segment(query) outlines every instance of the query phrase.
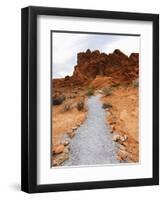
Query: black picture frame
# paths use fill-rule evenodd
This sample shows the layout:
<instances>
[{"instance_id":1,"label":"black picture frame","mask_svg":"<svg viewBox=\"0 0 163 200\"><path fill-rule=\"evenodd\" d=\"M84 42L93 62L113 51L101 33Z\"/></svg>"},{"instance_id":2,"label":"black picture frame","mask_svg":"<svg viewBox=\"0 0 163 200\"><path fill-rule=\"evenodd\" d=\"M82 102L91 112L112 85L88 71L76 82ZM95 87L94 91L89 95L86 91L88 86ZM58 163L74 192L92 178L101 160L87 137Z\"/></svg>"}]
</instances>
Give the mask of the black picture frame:
<instances>
[{"instance_id":1,"label":"black picture frame","mask_svg":"<svg viewBox=\"0 0 163 200\"><path fill-rule=\"evenodd\" d=\"M126 187L136 186L159 185L159 14L132 13L124 12L103 11L95 10L69 9L63 8L38 7L30 6L30 7L22 8L21 15L21 78L22 76L21 85L21 155L21 190L30 193L64 191L72 190L95 189L105 188ZM38 185L37 182L37 15L51 15L60 16L83 17L92 18L115 19L149 21L153 22L153 178L145 178L125 180L103 181L56 184Z\"/></svg>"}]
</instances>

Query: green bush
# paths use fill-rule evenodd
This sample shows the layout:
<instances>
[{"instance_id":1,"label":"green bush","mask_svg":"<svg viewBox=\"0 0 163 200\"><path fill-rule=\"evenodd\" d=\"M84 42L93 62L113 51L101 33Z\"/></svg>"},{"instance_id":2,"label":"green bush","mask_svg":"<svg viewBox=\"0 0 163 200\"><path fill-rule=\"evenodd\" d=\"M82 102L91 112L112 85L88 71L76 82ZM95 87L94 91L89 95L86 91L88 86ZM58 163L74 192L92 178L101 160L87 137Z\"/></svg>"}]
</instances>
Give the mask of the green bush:
<instances>
[{"instance_id":1,"label":"green bush","mask_svg":"<svg viewBox=\"0 0 163 200\"><path fill-rule=\"evenodd\" d=\"M108 96L112 94L113 89L111 87L109 88L104 88L103 90L103 94L106 96Z\"/></svg>"},{"instance_id":2,"label":"green bush","mask_svg":"<svg viewBox=\"0 0 163 200\"><path fill-rule=\"evenodd\" d=\"M77 109L80 111L84 109L84 101L81 101L77 103Z\"/></svg>"},{"instance_id":3,"label":"green bush","mask_svg":"<svg viewBox=\"0 0 163 200\"><path fill-rule=\"evenodd\" d=\"M102 107L104 109L111 108L112 106L112 105L108 103L104 103Z\"/></svg>"},{"instance_id":4,"label":"green bush","mask_svg":"<svg viewBox=\"0 0 163 200\"><path fill-rule=\"evenodd\" d=\"M62 104L62 102L66 99L65 95L61 95L61 96L55 98L54 97L52 101L53 105L58 105Z\"/></svg>"},{"instance_id":5,"label":"green bush","mask_svg":"<svg viewBox=\"0 0 163 200\"><path fill-rule=\"evenodd\" d=\"M88 88L88 89L86 93L87 96L89 97L93 95L94 95L94 91L93 87L92 87Z\"/></svg>"}]
</instances>

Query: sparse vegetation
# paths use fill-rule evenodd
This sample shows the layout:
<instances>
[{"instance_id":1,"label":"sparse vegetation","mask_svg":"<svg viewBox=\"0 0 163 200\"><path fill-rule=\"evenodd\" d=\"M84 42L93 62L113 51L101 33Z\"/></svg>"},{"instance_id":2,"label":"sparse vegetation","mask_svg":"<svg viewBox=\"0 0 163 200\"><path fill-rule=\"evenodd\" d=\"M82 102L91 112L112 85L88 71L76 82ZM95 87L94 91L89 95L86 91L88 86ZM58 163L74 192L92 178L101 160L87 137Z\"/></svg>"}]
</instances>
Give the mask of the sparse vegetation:
<instances>
[{"instance_id":1,"label":"sparse vegetation","mask_svg":"<svg viewBox=\"0 0 163 200\"><path fill-rule=\"evenodd\" d=\"M84 101L81 101L77 103L77 109L80 111L84 109Z\"/></svg>"},{"instance_id":2,"label":"sparse vegetation","mask_svg":"<svg viewBox=\"0 0 163 200\"><path fill-rule=\"evenodd\" d=\"M112 87L119 87L121 85L118 83L114 84L113 83Z\"/></svg>"},{"instance_id":3,"label":"sparse vegetation","mask_svg":"<svg viewBox=\"0 0 163 200\"><path fill-rule=\"evenodd\" d=\"M98 137L96 137L96 133L101 133L100 137L104 136L103 132L107 132L107 134L113 133L112 136L117 136L121 139L116 139L118 143L115 150L114 155L108 154L108 159L111 155L121 162L126 159L126 162L139 162L139 88L139 53L131 53L130 56L126 55L118 49L113 52L102 53L98 50L92 51L88 49L86 52L76 52L76 66L71 68L71 73L67 73L65 77L61 76L61 77L54 76L52 82L52 95L51 102L52 118L51 122L52 126L52 153L52 166L62 166L61 163L67 159L75 159L74 162L78 165L80 165L80 155L83 159L86 155L86 160L90 160L91 165L91 154L87 156L89 149L94 147L93 152L98 148L99 154L95 155L92 160L99 159L99 163L106 163L105 154L105 144L98 146ZM72 147L71 144L71 139L75 134L79 134L84 130L88 130L91 134L82 135L87 139L80 141L79 140L84 138L79 137ZM70 152L70 146L72 151L79 152L74 158ZM83 154L81 148L85 148L87 154ZM107 140L101 138L101 144L104 140L107 146ZM93 146L88 142L93 141ZM105 124L107 127L102 130ZM68 164L63 163L63 167ZM124 139L126 135L128 139ZM77 145L79 141L81 145ZM113 138L108 138L112 141ZM59 148L56 151L55 147ZM121 149L121 154L119 153Z\"/></svg>"},{"instance_id":4,"label":"sparse vegetation","mask_svg":"<svg viewBox=\"0 0 163 200\"><path fill-rule=\"evenodd\" d=\"M94 95L94 88L93 87L89 87L86 93L87 96L89 97L93 95Z\"/></svg>"},{"instance_id":5,"label":"sparse vegetation","mask_svg":"<svg viewBox=\"0 0 163 200\"><path fill-rule=\"evenodd\" d=\"M61 95L61 96L55 98L54 97L52 101L53 105L58 105L62 104L65 99L66 99L65 95Z\"/></svg>"},{"instance_id":6,"label":"sparse vegetation","mask_svg":"<svg viewBox=\"0 0 163 200\"><path fill-rule=\"evenodd\" d=\"M63 108L63 112L66 112L70 110L71 109L71 105L67 103L68 104L64 104Z\"/></svg>"},{"instance_id":7,"label":"sparse vegetation","mask_svg":"<svg viewBox=\"0 0 163 200\"><path fill-rule=\"evenodd\" d=\"M66 98L73 99L75 98L75 95L71 95Z\"/></svg>"},{"instance_id":8,"label":"sparse vegetation","mask_svg":"<svg viewBox=\"0 0 163 200\"><path fill-rule=\"evenodd\" d=\"M111 95L113 91L112 87L107 87L109 88L105 88L102 90L104 95L107 96Z\"/></svg>"},{"instance_id":9,"label":"sparse vegetation","mask_svg":"<svg viewBox=\"0 0 163 200\"><path fill-rule=\"evenodd\" d=\"M139 87L139 81L140 80L136 79L132 81L132 85L134 88Z\"/></svg>"},{"instance_id":10,"label":"sparse vegetation","mask_svg":"<svg viewBox=\"0 0 163 200\"><path fill-rule=\"evenodd\" d=\"M104 103L102 107L103 109L112 108L112 105L108 103Z\"/></svg>"},{"instance_id":11,"label":"sparse vegetation","mask_svg":"<svg viewBox=\"0 0 163 200\"><path fill-rule=\"evenodd\" d=\"M75 94L78 94L78 92L76 91L72 92Z\"/></svg>"}]
</instances>

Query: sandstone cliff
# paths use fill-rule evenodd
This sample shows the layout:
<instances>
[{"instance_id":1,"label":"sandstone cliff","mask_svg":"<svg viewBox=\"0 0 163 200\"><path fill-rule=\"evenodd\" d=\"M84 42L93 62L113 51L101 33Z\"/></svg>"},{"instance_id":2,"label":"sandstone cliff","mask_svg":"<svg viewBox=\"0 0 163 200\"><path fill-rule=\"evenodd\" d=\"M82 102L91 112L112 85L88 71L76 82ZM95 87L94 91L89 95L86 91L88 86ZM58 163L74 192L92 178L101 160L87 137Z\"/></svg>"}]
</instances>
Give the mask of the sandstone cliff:
<instances>
[{"instance_id":1,"label":"sandstone cliff","mask_svg":"<svg viewBox=\"0 0 163 200\"><path fill-rule=\"evenodd\" d=\"M130 82L138 77L139 69L139 54L137 53L132 53L129 57L119 50L117 49L112 53L107 54L105 53L101 53L97 50L91 52L89 49L85 52L81 52L77 54L77 64L74 68L73 75L71 76L66 76L65 78L61 79L54 79L53 82L56 86L55 88L68 87L68 88L72 86L73 87L76 85L80 85L80 86L88 84L98 76L101 76L110 77L118 82L125 82L130 83Z\"/></svg>"},{"instance_id":2,"label":"sandstone cliff","mask_svg":"<svg viewBox=\"0 0 163 200\"><path fill-rule=\"evenodd\" d=\"M103 76L107 76L115 78L120 80L121 81L130 81L138 77L138 56L140 56L136 53L132 53L129 57L127 56L119 50L115 50L114 52L109 54L101 53L97 50L92 52L89 49L85 52L78 53L77 58L77 64L74 69L73 78L73 80L79 83L84 83L85 81L92 80L98 75Z\"/></svg>"}]
</instances>

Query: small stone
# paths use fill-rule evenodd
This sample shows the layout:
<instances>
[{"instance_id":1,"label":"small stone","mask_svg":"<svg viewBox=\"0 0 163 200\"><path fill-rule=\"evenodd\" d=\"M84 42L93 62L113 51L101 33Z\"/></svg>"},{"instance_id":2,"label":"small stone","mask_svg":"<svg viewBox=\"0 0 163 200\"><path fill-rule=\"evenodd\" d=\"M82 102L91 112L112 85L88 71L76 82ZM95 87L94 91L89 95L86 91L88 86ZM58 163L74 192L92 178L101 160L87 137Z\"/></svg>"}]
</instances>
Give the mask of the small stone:
<instances>
[{"instance_id":1,"label":"small stone","mask_svg":"<svg viewBox=\"0 0 163 200\"><path fill-rule=\"evenodd\" d=\"M125 142L128 138L128 136L126 135L120 137L121 142Z\"/></svg>"},{"instance_id":2,"label":"small stone","mask_svg":"<svg viewBox=\"0 0 163 200\"><path fill-rule=\"evenodd\" d=\"M63 133L60 139L60 144L63 144L65 146L69 144L70 142L70 138L68 134L69 133L65 133L64 135Z\"/></svg>"},{"instance_id":3,"label":"small stone","mask_svg":"<svg viewBox=\"0 0 163 200\"><path fill-rule=\"evenodd\" d=\"M67 139L66 141L62 141L62 143L65 147L66 146L70 143Z\"/></svg>"},{"instance_id":4,"label":"small stone","mask_svg":"<svg viewBox=\"0 0 163 200\"><path fill-rule=\"evenodd\" d=\"M77 130L78 127L73 127L72 130L74 130L72 131Z\"/></svg>"},{"instance_id":5,"label":"small stone","mask_svg":"<svg viewBox=\"0 0 163 200\"><path fill-rule=\"evenodd\" d=\"M69 137L72 138L74 137L75 133L74 131L69 131L71 132L68 132Z\"/></svg>"},{"instance_id":6,"label":"small stone","mask_svg":"<svg viewBox=\"0 0 163 200\"><path fill-rule=\"evenodd\" d=\"M64 150L64 146L65 145L61 144L56 146L53 148L53 153L58 154L63 152Z\"/></svg>"},{"instance_id":7,"label":"small stone","mask_svg":"<svg viewBox=\"0 0 163 200\"><path fill-rule=\"evenodd\" d=\"M112 125L117 124L115 123L117 122L113 121L109 123L111 124L109 125Z\"/></svg>"},{"instance_id":8,"label":"small stone","mask_svg":"<svg viewBox=\"0 0 163 200\"><path fill-rule=\"evenodd\" d=\"M126 147L127 147L128 143L127 145L127 142L123 142L122 145Z\"/></svg>"},{"instance_id":9,"label":"small stone","mask_svg":"<svg viewBox=\"0 0 163 200\"><path fill-rule=\"evenodd\" d=\"M115 126L111 129L114 131L116 130Z\"/></svg>"},{"instance_id":10,"label":"small stone","mask_svg":"<svg viewBox=\"0 0 163 200\"><path fill-rule=\"evenodd\" d=\"M129 138L128 137L127 135L124 135L124 139L125 141Z\"/></svg>"},{"instance_id":11,"label":"small stone","mask_svg":"<svg viewBox=\"0 0 163 200\"><path fill-rule=\"evenodd\" d=\"M69 139L68 134L67 132L63 134L62 139L65 140Z\"/></svg>"},{"instance_id":12,"label":"small stone","mask_svg":"<svg viewBox=\"0 0 163 200\"><path fill-rule=\"evenodd\" d=\"M114 125L110 125L111 128L114 132L115 130L115 126Z\"/></svg>"},{"instance_id":13,"label":"small stone","mask_svg":"<svg viewBox=\"0 0 163 200\"><path fill-rule=\"evenodd\" d=\"M53 157L53 166L58 166L62 164L63 162L69 158L69 154L67 152L63 152L63 153L58 154Z\"/></svg>"},{"instance_id":14,"label":"small stone","mask_svg":"<svg viewBox=\"0 0 163 200\"><path fill-rule=\"evenodd\" d=\"M124 140L123 136L120 136L119 140L121 141L119 142L124 142Z\"/></svg>"},{"instance_id":15,"label":"small stone","mask_svg":"<svg viewBox=\"0 0 163 200\"><path fill-rule=\"evenodd\" d=\"M121 144L119 145L119 149L125 151L126 149L126 147Z\"/></svg>"},{"instance_id":16,"label":"small stone","mask_svg":"<svg viewBox=\"0 0 163 200\"><path fill-rule=\"evenodd\" d=\"M70 135L72 131L73 130L67 132L68 136L70 136Z\"/></svg>"},{"instance_id":17,"label":"small stone","mask_svg":"<svg viewBox=\"0 0 163 200\"><path fill-rule=\"evenodd\" d=\"M66 146L64 150L64 153L69 153L70 147L71 146Z\"/></svg>"},{"instance_id":18,"label":"small stone","mask_svg":"<svg viewBox=\"0 0 163 200\"><path fill-rule=\"evenodd\" d=\"M103 91L102 90L98 90L99 95L100 94L103 94Z\"/></svg>"},{"instance_id":19,"label":"small stone","mask_svg":"<svg viewBox=\"0 0 163 200\"><path fill-rule=\"evenodd\" d=\"M119 150L118 154L119 158L120 156L122 160L126 160L128 156L128 153L127 152L123 150Z\"/></svg>"},{"instance_id":20,"label":"small stone","mask_svg":"<svg viewBox=\"0 0 163 200\"><path fill-rule=\"evenodd\" d=\"M114 134L112 138L114 140L112 141L118 142L119 138L120 140L120 135L116 134Z\"/></svg>"},{"instance_id":21,"label":"small stone","mask_svg":"<svg viewBox=\"0 0 163 200\"><path fill-rule=\"evenodd\" d=\"M122 161L122 159L118 154L116 157L117 160Z\"/></svg>"}]
</instances>

